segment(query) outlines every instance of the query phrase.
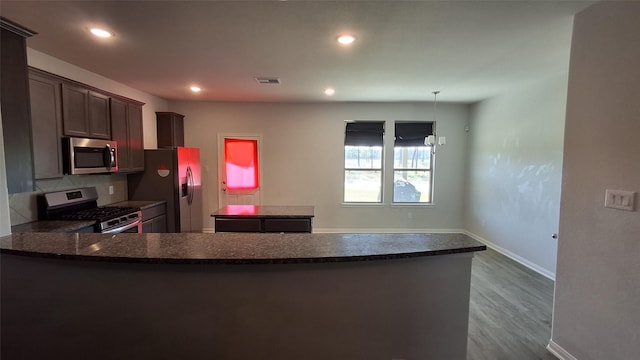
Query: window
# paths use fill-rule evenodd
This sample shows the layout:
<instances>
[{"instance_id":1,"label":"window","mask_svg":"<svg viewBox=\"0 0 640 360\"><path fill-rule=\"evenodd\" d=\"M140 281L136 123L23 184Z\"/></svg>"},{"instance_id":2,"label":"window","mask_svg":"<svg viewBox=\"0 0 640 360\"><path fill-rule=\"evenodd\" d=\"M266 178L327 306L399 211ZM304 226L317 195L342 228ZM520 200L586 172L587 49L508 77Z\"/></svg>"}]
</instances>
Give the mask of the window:
<instances>
[{"instance_id":1,"label":"window","mask_svg":"<svg viewBox=\"0 0 640 360\"><path fill-rule=\"evenodd\" d=\"M355 121L357 122L346 122L344 158L344 202L365 203L380 203L382 198L383 154L384 121Z\"/></svg>"},{"instance_id":2,"label":"window","mask_svg":"<svg viewBox=\"0 0 640 360\"><path fill-rule=\"evenodd\" d=\"M395 122L395 129L394 154L394 175L393 198L393 203L432 203L432 177L433 161L431 147L424 144L425 137L433 134L433 122Z\"/></svg>"},{"instance_id":3,"label":"window","mask_svg":"<svg viewBox=\"0 0 640 360\"><path fill-rule=\"evenodd\" d=\"M226 179L226 185L229 190L254 190L259 187L258 170L258 159L257 140L236 139L224 138L224 155Z\"/></svg>"}]
</instances>

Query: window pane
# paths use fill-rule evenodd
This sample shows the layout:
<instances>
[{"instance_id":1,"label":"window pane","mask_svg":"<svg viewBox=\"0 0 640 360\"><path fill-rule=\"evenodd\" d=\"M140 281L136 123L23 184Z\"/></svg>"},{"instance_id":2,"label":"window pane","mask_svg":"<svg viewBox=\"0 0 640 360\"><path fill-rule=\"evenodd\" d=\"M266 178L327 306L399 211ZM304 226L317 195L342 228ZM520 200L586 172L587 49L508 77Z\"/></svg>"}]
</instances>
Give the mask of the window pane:
<instances>
[{"instance_id":1,"label":"window pane","mask_svg":"<svg viewBox=\"0 0 640 360\"><path fill-rule=\"evenodd\" d=\"M364 171L360 170L345 170L344 197L345 202L381 202L381 196L382 172L379 170L368 170Z\"/></svg>"},{"instance_id":2,"label":"window pane","mask_svg":"<svg viewBox=\"0 0 640 360\"><path fill-rule=\"evenodd\" d=\"M423 203L427 203L431 202L431 171L424 170L422 171L394 171L394 181L393 202Z\"/></svg>"},{"instance_id":3,"label":"window pane","mask_svg":"<svg viewBox=\"0 0 640 360\"><path fill-rule=\"evenodd\" d=\"M394 147L394 169L430 169L431 165L431 147L425 146L415 146L411 147Z\"/></svg>"},{"instance_id":4,"label":"window pane","mask_svg":"<svg viewBox=\"0 0 640 360\"><path fill-rule=\"evenodd\" d=\"M382 169L382 147L378 146L345 146L345 169Z\"/></svg>"},{"instance_id":5,"label":"window pane","mask_svg":"<svg viewBox=\"0 0 640 360\"><path fill-rule=\"evenodd\" d=\"M257 189L259 185L258 178L258 165L257 140L231 139L225 139L225 163L226 181L228 190L250 190Z\"/></svg>"}]
</instances>

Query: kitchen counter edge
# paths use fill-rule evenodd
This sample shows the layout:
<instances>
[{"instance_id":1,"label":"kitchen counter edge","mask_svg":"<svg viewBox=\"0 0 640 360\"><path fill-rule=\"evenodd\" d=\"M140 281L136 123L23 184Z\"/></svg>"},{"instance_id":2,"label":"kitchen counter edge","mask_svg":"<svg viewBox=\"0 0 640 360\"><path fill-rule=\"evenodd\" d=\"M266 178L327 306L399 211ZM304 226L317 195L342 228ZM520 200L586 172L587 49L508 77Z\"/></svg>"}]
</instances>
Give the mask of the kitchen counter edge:
<instances>
[{"instance_id":1,"label":"kitchen counter edge","mask_svg":"<svg viewBox=\"0 0 640 360\"><path fill-rule=\"evenodd\" d=\"M185 264L277 264L328 263L385 260L469 253L486 250L486 245L466 235L458 233L408 234L371 233L367 234L258 234L228 233L206 234L201 233L163 234L116 234L21 233L0 237L0 253L6 254L57 259L130 263Z\"/></svg>"}]
</instances>

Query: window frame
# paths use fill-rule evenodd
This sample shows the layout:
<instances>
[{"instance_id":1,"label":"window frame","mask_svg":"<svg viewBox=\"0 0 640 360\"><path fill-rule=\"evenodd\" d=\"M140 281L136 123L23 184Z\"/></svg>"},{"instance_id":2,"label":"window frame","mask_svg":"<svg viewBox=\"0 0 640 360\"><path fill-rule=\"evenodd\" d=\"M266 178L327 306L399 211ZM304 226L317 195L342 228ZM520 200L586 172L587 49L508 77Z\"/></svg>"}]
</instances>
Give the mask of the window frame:
<instances>
[{"instance_id":1,"label":"window frame","mask_svg":"<svg viewBox=\"0 0 640 360\"><path fill-rule=\"evenodd\" d=\"M404 123L409 124L413 123L426 124L430 125L430 135L436 135L436 122L427 120L346 120L345 123L364 122L371 122L382 123L383 129L382 136L380 169L374 169L352 168L347 167L347 161L346 157L347 147L346 140L347 134L345 130L345 142L343 146L342 206L390 206L394 207L403 206L416 206L429 207L435 205L434 197L435 191L435 152L432 146L424 146L429 153L429 168L395 168L395 154L396 148L404 146L397 146L395 136L396 124ZM376 171L380 173L380 187L378 201L346 201L345 197L347 193L346 180L348 171ZM421 202L403 201L395 201L395 176L398 171L423 172L429 174L428 201ZM394 132L393 135L393 146L389 147L384 134L388 123L393 123ZM418 142L417 138L413 138L412 142ZM387 198L386 193L391 195ZM420 143L424 144L423 139Z\"/></svg>"},{"instance_id":2,"label":"window frame","mask_svg":"<svg viewBox=\"0 0 640 360\"><path fill-rule=\"evenodd\" d=\"M398 124L420 124L425 126L424 133L417 137L419 138L423 138L429 135L434 135L436 124L434 121L421 121L415 120L411 121L397 120L394 123L394 142L392 150L393 154L393 159L391 168L391 177L392 181L390 203L394 206L430 206L434 204L434 194L435 154L432 146L423 145L429 153L429 168L396 168L395 157L396 148L418 147L419 146L414 139L409 141L411 143L415 143L414 146L407 146L399 145L396 137L397 127ZM423 172L429 174L428 201L396 201L395 199L396 195L395 176L397 172L403 172L401 171L412 172Z\"/></svg>"},{"instance_id":3,"label":"window frame","mask_svg":"<svg viewBox=\"0 0 640 360\"><path fill-rule=\"evenodd\" d=\"M343 155L342 200L342 205L356 205L360 206L365 205L382 205L384 199L385 175L385 166L386 158L385 154L384 137L386 121L382 120L347 120L345 123L345 137L343 147ZM347 191L346 181L348 172L375 172L379 173L379 184L378 197L377 201L346 201ZM347 146L359 148L370 148L379 147L380 157L380 168L375 168L347 167ZM366 124L372 124L381 125L381 128L374 131L375 135L371 136L364 134L367 138L371 137L371 139L363 141L366 143L359 145L351 144L352 141L348 140L350 131L349 128L354 126L349 126L349 124L355 124L360 123L366 127ZM375 145L366 144L368 142L380 143ZM376 139L379 135L379 141Z\"/></svg>"}]
</instances>

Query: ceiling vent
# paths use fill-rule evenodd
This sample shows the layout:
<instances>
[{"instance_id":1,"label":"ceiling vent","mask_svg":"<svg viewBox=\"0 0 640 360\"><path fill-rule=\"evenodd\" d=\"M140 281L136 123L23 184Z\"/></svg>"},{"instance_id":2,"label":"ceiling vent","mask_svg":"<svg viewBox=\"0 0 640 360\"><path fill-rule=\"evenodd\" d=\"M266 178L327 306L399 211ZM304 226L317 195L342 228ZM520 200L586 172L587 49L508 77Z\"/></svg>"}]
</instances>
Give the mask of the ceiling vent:
<instances>
[{"instance_id":1,"label":"ceiling vent","mask_svg":"<svg viewBox=\"0 0 640 360\"><path fill-rule=\"evenodd\" d=\"M281 83L279 78L275 77L256 77L255 79L259 84L272 85L278 85Z\"/></svg>"}]
</instances>

